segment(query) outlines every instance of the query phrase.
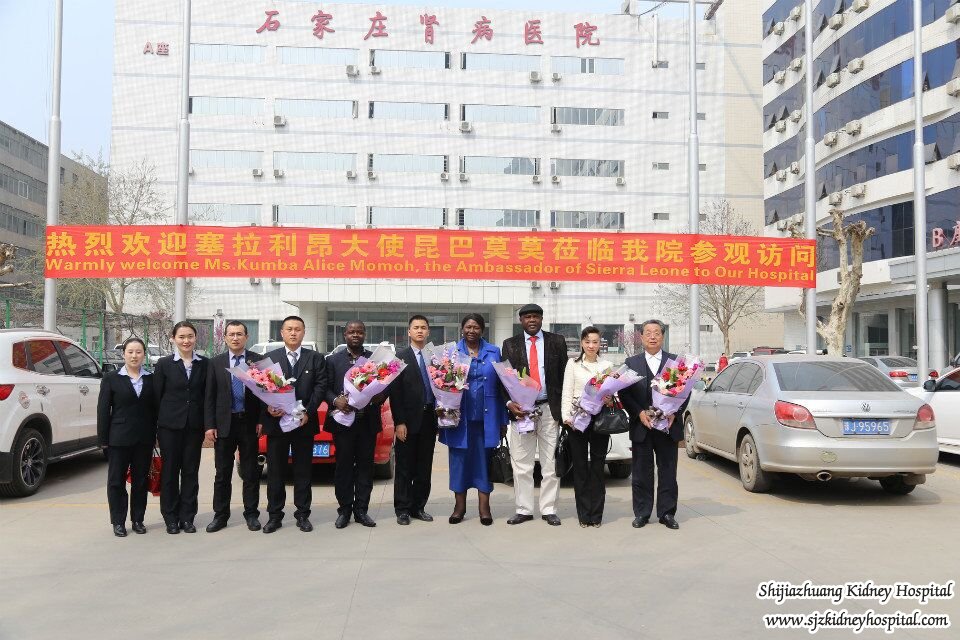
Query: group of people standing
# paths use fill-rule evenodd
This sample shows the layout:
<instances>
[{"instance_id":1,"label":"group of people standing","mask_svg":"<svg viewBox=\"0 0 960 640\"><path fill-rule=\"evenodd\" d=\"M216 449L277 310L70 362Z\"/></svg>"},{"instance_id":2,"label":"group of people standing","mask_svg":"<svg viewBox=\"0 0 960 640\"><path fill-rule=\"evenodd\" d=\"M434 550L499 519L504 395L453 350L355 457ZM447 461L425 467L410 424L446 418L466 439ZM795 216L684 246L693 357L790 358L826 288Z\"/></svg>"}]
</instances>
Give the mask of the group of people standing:
<instances>
[{"instance_id":1,"label":"group of people standing","mask_svg":"<svg viewBox=\"0 0 960 640\"><path fill-rule=\"evenodd\" d=\"M175 352L158 360L152 372L144 368L145 344L137 337L123 343L124 367L103 376L98 407L98 437L108 456L107 493L114 535L125 537L128 510L134 533L146 534L147 479L156 442L161 453L160 507L167 533L196 533L201 450L205 439L213 441L215 464L213 518L205 530L213 534L229 522L234 460L239 459L244 519L249 530L272 533L282 526L287 493L281 471L291 462L296 526L302 531L311 532L313 442L320 429L318 410L325 401L329 407L323 429L332 434L336 453L335 490L338 507L335 528L344 529L352 520L369 528L377 525L368 512L373 483L374 451L381 424L381 405L388 400L395 427L394 508L398 525L434 520L427 510L437 436L449 449L450 489L456 498L448 523L457 525L466 518L468 490L477 489L479 521L491 526L489 455L508 431L517 511L506 522L512 526L534 519L534 465L538 458L543 472L538 507L542 519L554 527L562 523L556 511L560 484L554 468L559 429L569 429L578 522L584 527L601 526L605 498L604 465L610 437L572 428L578 397L589 379L612 365L599 357L600 333L594 326L582 329L580 357L569 359L564 337L542 330L543 309L530 303L518 311L523 333L505 340L501 350L483 338L486 323L480 314L464 315L457 349L470 360L468 385L463 394L458 425L439 429L435 398L424 353L430 333L429 320L421 314L408 320L409 345L396 354L407 365L389 387L362 410L352 408L343 392L344 376L359 359L373 355L363 347L367 329L361 320L348 321L343 333L345 348L327 356L301 346L307 326L297 315L285 318L280 331L284 346L262 356L246 349L248 329L241 321L229 321L225 328L226 352L209 359L194 352L198 332L190 322L178 322L171 333ZM641 325L644 352L625 361L644 378L619 394L629 416L633 455L633 527L647 525L654 505L654 468L658 468L657 515L660 523L675 530L677 442L682 439L681 420L672 421L669 434L653 429L645 410L651 406L650 381L673 355L662 351L664 325L654 319ZM263 359L279 364L286 378L294 378L294 393L306 409L299 426L286 432L279 427L282 412L259 401L228 369ZM534 431L522 433L510 428L510 418L523 416L523 410L506 396L493 365L503 361L541 383ZM260 527L258 438L267 435L267 522ZM353 424L346 427L332 418L334 410L355 413Z\"/></svg>"}]
</instances>

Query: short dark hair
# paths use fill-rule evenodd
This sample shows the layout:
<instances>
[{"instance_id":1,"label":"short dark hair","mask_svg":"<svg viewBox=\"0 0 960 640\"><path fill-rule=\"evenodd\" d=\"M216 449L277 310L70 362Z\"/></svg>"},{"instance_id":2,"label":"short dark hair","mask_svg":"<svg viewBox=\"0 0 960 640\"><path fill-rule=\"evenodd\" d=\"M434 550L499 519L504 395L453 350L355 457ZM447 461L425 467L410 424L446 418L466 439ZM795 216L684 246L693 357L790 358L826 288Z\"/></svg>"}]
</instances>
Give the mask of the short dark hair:
<instances>
[{"instance_id":1,"label":"short dark hair","mask_svg":"<svg viewBox=\"0 0 960 640\"><path fill-rule=\"evenodd\" d=\"M143 348L144 352L146 352L146 345L142 339L138 337L131 337L127 339L122 343L122 350L124 353L128 345L135 342L140 344Z\"/></svg>"},{"instance_id":2,"label":"short dark hair","mask_svg":"<svg viewBox=\"0 0 960 640\"><path fill-rule=\"evenodd\" d=\"M281 328L289 321L297 321L301 323L305 328L305 322L301 317L294 315L290 315L283 319L281 323Z\"/></svg>"},{"instance_id":3,"label":"short dark hair","mask_svg":"<svg viewBox=\"0 0 960 640\"><path fill-rule=\"evenodd\" d=\"M171 333L171 337L175 337L177 332L181 328L189 328L194 332L195 336L198 335L197 328L190 322L185 320L176 323L173 327Z\"/></svg>"},{"instance_id":4,"label":"short dark hair","mask_svg":"<svg viewBox=\"0 0 960 640\"><path fill-rule=\"evenodd\" d=\"M484 319L480 314L474 313L465 314L461 320L460 326L462 330L466 323L471 320L475 321L479 325L482 333L485 329L485 323Z\"/></svg>"},{"instance_id":5,"label":"short dark hair","mask_svg":"<svg viewBox=\"0 0 960 640\"><path fill-rule=\"evenodd\" d=\"M231 320L226 323L224 331L232 326L239 326L243 328L245 335L249 333L248 328L245 323L239 320Z\"/></svg>"},{"instance_id":6,"label":"short dark hair","mask_svg":"<svg viewBox=\"0 0 960 640\"><path fill-rule=\"evenodd\" d=\"M598 336L602 336L601 332L596 326L590 325L583 328L580 334L581 341L589 335L593 334L597 334ZM585 356L585 351L581 346L581 350L580 354L576 359L577 362L582 362Z\"/></svg>"},{"instance_id":7,"label":"short dark hair","mask_svg":"<svg viewBox=\"0 0 960 640\"><path fill-rule=\"evenodd\" d=\"M357 319L353 319L346 322L344 326L343 333L345 335L348 327L351 325L359 325L365 332L366 326L365 328L365 323L361 320Z\"/></svg>"},{"instance_id":8,"label":"short dark hair","mask_svg":"<svg viewBox=\"0 0 960 640\"><path fill-rule=\"evenodd\" d=\"M641 325L640 329L641 335L644 331L646 326L650 324L655 324L660 328L662 336L666 334L666 325L661 321L657 319L651 319L644 321Z\"/></svg>"},{"instance_id":9,"label":"short dark hair","mask_svg":"<svg viewBox=\"0 0 960 640\"><path fill-rule=\"evenodd\" d=\"M430 326L429 321L424 315L418 314L414 314L416 315L411 316L408 322L408 329L412 325L414 321L418 321L418 320L422 321L426 323L428 327Z\"/></svg>"}]
</instances>

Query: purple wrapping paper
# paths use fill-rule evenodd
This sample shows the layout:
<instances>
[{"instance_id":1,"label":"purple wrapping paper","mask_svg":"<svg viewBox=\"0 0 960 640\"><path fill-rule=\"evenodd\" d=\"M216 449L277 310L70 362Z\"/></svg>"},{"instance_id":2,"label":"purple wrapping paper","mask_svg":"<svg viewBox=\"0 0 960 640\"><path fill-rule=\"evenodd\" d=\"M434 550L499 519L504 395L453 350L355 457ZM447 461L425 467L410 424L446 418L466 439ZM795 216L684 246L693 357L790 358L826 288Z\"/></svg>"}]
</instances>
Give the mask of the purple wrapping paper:
<instances>
[{"instance_id":1,"label":"purple wrapping paper","mask_svg":"<svg viewBox=\"0 0 960 640\"><path fill-rule=\"evenodd\" d=\"M521 382L517 377L505 371L509 367L508 363L497 362L492 364L511 401L519 405L526 415L516 419L510 415L517 433L526 433L534 431L537 423L532 415L536 409L536 400L540 393L540 386L530 386ZM532 381L534 385L537 383Z\"/></svg>"},{"instance_id":2,"label":"purple wrapping paper","mask_svg":"<svg viewBox=\"0 0 960 640\"><path fill-rule=\"evenodd\" d=\"M603 398L612 396L621 390L643 379L644 378L625 365L623 365L614 371L619 377L610 376L604 380L599 389L587 383L576 405L578 409L574 416L573 427L582 432L588 428L593 416L597 415L603 406Z\"/></svg>"}]
</instances>

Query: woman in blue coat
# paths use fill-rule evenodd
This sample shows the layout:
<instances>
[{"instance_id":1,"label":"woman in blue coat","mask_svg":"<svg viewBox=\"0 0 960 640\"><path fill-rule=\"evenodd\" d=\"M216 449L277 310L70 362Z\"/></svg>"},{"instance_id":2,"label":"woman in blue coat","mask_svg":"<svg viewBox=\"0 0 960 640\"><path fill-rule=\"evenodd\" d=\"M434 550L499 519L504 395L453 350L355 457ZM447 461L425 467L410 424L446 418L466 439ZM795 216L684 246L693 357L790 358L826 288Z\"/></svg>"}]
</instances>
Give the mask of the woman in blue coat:
<instances>
[{"instance_id":1,"label":"woman in blue coat","mask_svg":"<svg viewBox=\"0 0 960 640\"><path fill-rule=\"evenodd\" d=\"M506 410L502 400L499 380L492 364L501 360L500 349L481 338L486 324L480 314L466 314L461 321L462 338L458 344L458 351L471 357L468 384L461 401L461 416L459 424L453 428L441 429L439 439L449 447L450 488L455 494L455 508L449 519L449 524L459 524L466 514L466 493L471 488L477 488L479 495L479 512L481 525L490 526L493 522L490 506L490 493L493 487L489 479L488 464L490 449L496 447L507 424Z\"/></svg>"}]
</instances>

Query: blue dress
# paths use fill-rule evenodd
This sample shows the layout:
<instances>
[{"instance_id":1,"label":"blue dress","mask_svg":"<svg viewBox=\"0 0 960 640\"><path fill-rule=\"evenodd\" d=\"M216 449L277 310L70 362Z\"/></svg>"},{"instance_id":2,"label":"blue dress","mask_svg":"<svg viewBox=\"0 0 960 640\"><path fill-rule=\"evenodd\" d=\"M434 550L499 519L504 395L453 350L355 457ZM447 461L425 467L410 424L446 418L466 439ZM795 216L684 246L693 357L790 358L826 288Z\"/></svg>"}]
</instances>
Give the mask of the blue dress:
<instances>
[{"instance_id":1,"label":"blue dress","mask_svg":"<svg viewBox=\"0 0 960 640\"><path fill-rule=\"evenodd\" d=\"M468 378L468 385L461 402L461 418L457 427L440 430L440 441L448 446L451 491L462 494L472 487L483 493L490 493L493 487L489 479L488 466L489 451L499 443L500 427L507 423L506 410L501 398L499 380L492 364L500 361L500 353L498 348L481 339L478 355L472 358ZM469 353L464 341L458 342L458 351Z\"/></svg>"}]
</instances>

